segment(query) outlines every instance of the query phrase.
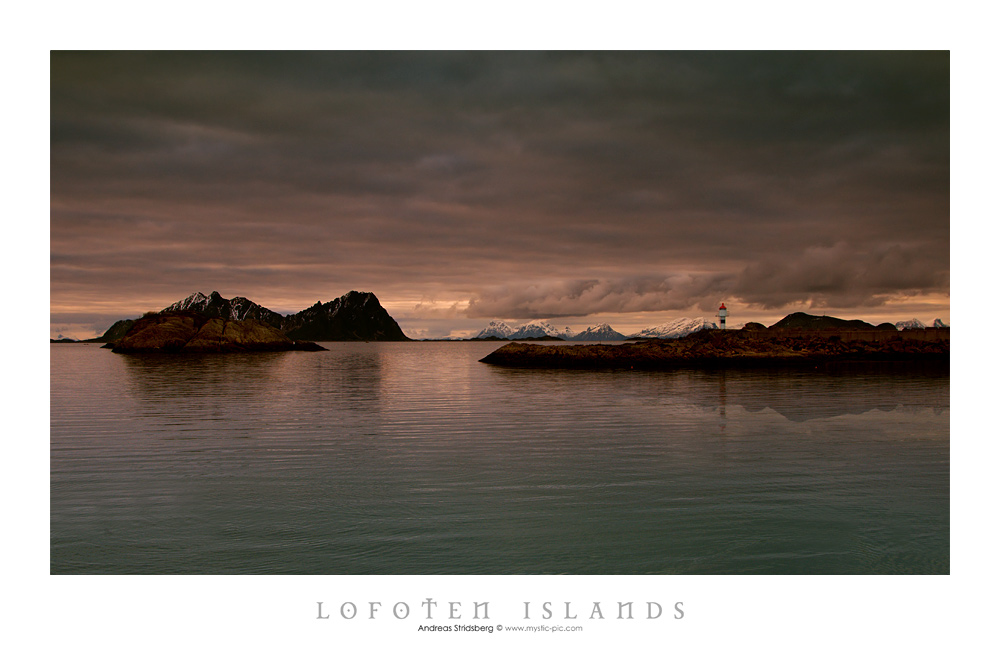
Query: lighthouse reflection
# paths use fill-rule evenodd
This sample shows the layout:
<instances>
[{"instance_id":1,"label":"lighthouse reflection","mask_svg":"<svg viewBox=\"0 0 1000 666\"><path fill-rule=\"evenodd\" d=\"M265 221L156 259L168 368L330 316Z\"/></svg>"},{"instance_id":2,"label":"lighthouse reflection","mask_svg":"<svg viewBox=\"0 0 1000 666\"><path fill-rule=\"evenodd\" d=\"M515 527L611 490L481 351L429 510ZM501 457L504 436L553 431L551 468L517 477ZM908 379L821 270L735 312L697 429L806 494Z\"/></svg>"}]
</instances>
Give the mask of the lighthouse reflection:
<instances>
[{"instance_id":1,"label":"lighthouse reflection","mask_svg":"<svg viewBox=\"0 0 1000 666\"><path fill-rule=\"evenodd\" d=\"M724 432L726 427L726 404L727 400L726 389L726 375L724 370L719 373L719 401L720 423L720 431Z\"/></svg>"}]
</instances>

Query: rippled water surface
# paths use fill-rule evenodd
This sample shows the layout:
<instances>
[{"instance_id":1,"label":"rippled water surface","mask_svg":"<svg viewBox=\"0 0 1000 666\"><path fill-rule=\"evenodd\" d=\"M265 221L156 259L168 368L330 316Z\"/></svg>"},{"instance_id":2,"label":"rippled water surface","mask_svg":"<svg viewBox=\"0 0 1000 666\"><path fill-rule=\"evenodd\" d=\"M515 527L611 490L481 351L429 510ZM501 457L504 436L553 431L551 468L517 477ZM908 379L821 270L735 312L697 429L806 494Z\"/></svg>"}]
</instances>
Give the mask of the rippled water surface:
<instances>
[{"instance_id":1,"label":"rippled water surface","mask_svg":"<svg viewBox=\"0 0 1000 666\"><path fill-rule=\"evenodd\" d=\"M853 367L827 372L817 370L629 372L511 370L477 363L500 343L413 343L325 343L330 352L203 356L122 356L89 344L51 345L51 572L56 573L449 574L949 573L949 381L946 374Z\"/></svg>"}]
</instances>

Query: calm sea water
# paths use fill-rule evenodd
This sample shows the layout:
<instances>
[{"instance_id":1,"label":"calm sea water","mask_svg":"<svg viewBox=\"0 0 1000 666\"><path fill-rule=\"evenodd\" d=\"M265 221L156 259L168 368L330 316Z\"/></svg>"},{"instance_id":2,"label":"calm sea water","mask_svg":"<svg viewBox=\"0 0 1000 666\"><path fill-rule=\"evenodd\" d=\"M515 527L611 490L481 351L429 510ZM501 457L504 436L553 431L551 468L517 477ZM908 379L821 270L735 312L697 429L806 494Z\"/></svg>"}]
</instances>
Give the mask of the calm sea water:
<instances>
[{"instance_id":1,"label":"calm sea water","mask_svg":"<svg viewBox=\"0 0 1000 666\"><path fill-rule=\"evenodd\" d=\"M946 374L853 367L829 373L815 370L628 372L517 370L492 367L476 362L501 343L325 343L330 352L203 356L120 356L90 344L51 345L51 573L240 574L938 574L949 573L949 380Z\"/></svg>"}]
</instances>

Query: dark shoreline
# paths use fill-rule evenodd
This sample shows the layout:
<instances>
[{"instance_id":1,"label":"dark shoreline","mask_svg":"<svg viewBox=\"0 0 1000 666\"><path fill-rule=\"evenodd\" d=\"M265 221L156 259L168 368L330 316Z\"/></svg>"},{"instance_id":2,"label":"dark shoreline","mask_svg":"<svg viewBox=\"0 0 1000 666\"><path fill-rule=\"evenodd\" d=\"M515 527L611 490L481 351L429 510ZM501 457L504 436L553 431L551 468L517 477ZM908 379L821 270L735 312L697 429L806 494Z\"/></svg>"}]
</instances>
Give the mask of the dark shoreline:
<instances>
[{"instance_id":1,"label":"dark shoreline","mask_svg":"<svg viewBox=\"0 0 1000 666\"><path fill-rule=\"evenodd\" d=\"M626 369L660 370L685 367L730 367L823 366L879 363L892 367L920 365L947 370L950 358L950 337L948 333L934 334L880 331L854 332L782 331L778 333L751 331L711 331L705 330L682 338L669 340L655 339L615 345L598 344L584 345L537 345L515 342L507 344L479 361L491 365L522 368Z\"/></svg>"}]
</instances>

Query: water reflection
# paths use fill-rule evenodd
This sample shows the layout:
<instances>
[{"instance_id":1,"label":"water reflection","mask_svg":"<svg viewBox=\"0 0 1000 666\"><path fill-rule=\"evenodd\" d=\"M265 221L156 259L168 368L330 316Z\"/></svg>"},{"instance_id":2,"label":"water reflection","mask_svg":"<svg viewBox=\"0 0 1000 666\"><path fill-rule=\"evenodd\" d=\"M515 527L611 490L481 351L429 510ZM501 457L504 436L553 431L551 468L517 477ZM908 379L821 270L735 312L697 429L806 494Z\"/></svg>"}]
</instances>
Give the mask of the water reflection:
<instances>
[{"instance_id":1,"label":"water reflection","mask_svg":"<svg viewBox=\"0 0 1000 666\"><path fill-rule=\"evenodd\" d=\"M477 363L489 350L489 343L333 343L329 352L187 357L127 356L70 347L52 350L51 511L52 572L61 573L351 573L355 574L504 573L948 573L949 506L947 374L881 371L859 367L841 372L775 371L580 372L504 369Z\"/></svg>"},{"instance_id":2,"label":"water reflection","mask_svg":"<svg viewBox=\"0 0 1000 666\"><path fill-rule=\"evenodd\" d=\"M273 379L286 360L287 354L277 353L260 353L256 354L140 354L118 355L125 370L124 377L130 394L140 401L151 403L160 403L204 398L211 399L222 391L239 390L245 395L265 393L273 383Z\"/></svg>"},{"instance_id":3,"label":"water reflection","mask_svg":"<svg viewBox=\"0 0 1000 666\"><path fill-rule=\"evenodd\" d=\"M939 368L903 368L860 364L855 367L830 370L814 369L742 369L654 371L649 372L490 368L495 380L508 391L530 398L561 391L598 406L623 400L627 403L686 405L719 413L723 429L735 406L755 415L769 409L793 423L875 411L890 412L898 408L929 409L938 414L949 408L949 375Z\"/></svg>"},{"instance_id":4,"label":"water reflection","mask_svg":"<svg viewBox=\"0 0 1000 666\"><path fill-rule=\"evenodd\" d=\"M873 411L891 412L901 407L907 409L931 409L937 415L949 408L949 380L948 375L933 371L881 371L877 368L857 368L853 372L841 371L832 372L727 370L703 376L704 381L717 384L716 395L694 393L695 403L708 408L718 408L721 419L726 420L726 405L739 405L748 412L758 413L768 409L795 423L847 415L858 415Z\"/></svg>"},{"instance_id":5,"label":"water reflection","mask_svg":"<svg viewBox=\"0 0 1000 666\"><path fill-rule=\"evenodd\" d=\"M384 357L374 345L362 343L329 343L324 344L330 350L318 354L320 358L297 358L295 364L285 378L286 388L294 394L294 399L300 404L314 404L323 405L331 409L341 409L354 412L365 412L377 409L384 399L383 389Z\"/></svg>"},{"instance_id":6,"label":"water reflection","mask_svg":"<svg viewBox=\"0 0 1000 666\"><path fill-rule=\"evenodd\" d=\"M179 415L190 409L202 411L214 404L238 405L259 410L301 409L303 405L323 405L336 410L370 411L382 398L382 355L364 345L327 343L332 351L313 353L287 352L240 354L147 354L121 355L127 393L144 411L159 415L168 409Z\"/></svg>"}]
</instances>

